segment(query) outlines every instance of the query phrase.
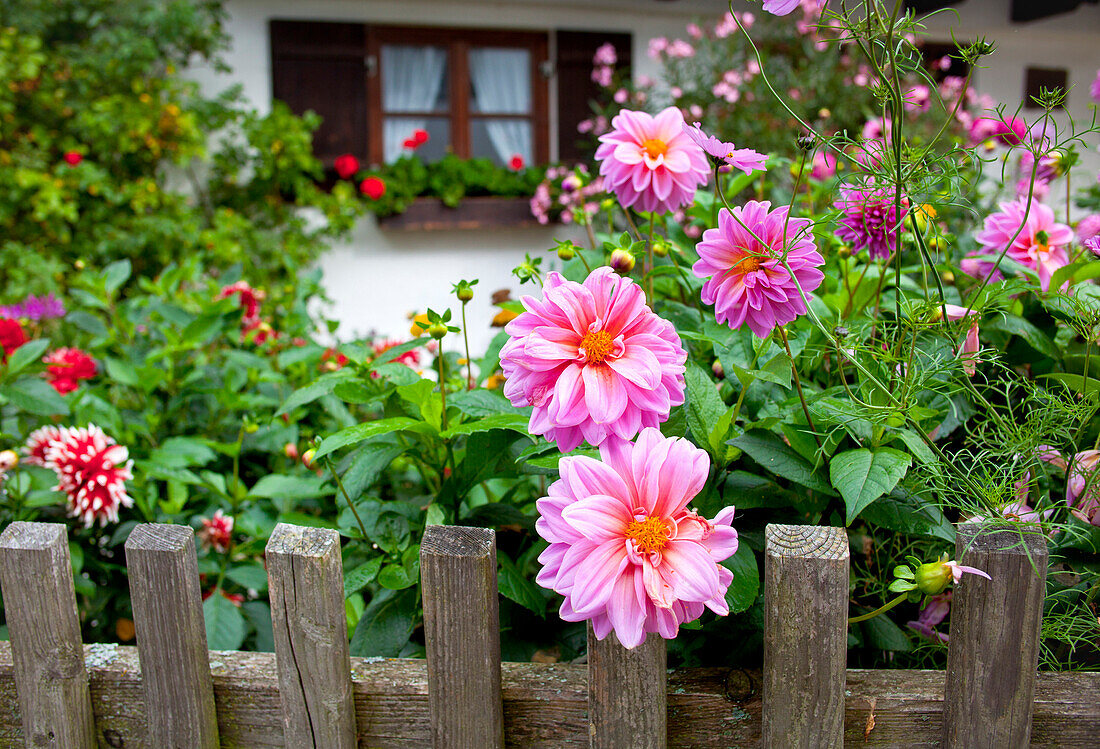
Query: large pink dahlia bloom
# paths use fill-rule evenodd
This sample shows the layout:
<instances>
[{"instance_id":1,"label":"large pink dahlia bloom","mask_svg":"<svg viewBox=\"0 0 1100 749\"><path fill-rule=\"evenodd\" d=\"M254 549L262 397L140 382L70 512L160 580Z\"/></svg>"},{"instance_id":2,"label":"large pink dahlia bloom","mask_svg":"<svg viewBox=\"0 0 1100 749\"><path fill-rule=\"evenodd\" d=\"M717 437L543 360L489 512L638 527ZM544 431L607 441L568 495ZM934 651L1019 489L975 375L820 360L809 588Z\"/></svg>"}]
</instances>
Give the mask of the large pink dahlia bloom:
<instances>
[{"instance_id":1,"label":"large pink dahlia bloom","mask_svg":"<svg viewBox=\"0 0 1100 749\"><path fill-rule=\"evenodd\" d=\"M623 110L612 119L612 131L601 136L595 159L601 162L600 173L624 207L632 207L640 211L663 213L675 210L691 203L697 188L707 182L709 175L708 161L702 148L684 132L684 119L679 109L670 106L655 116L639 111Z\"/></svg>"},{"instance_id":2,"label":"large pink dahlia bloom","mask_svg":"<svg viewBox=\"0 0 1100 749\"><path fill-rule=\"evenodd\" d=\"M547 276L542 300L527 296L521 300L527 310L509 323L505 330L511 337L500 352L505 379L504 393L515 406L534 406L528 430L557 442L560 451L569 452L584 440L598 446L610 437L632 439L642 427L655 427L667 418L672 407L683 403L686 353L672 324L653 313L645 303L644 291L630 279L617 276L611 268L603 267L592 272L582 284L566 280L555 271Z\"/></svg>"},{"instance_id":3,"label":"large pink dahlia bloom","mask_svg":"<svg viewBox=\"0 0 1100 749\"><path fill-rule=\"evenodd\" d=\"M695 276L708 279L701 289L703 302L715 305L716 319L735 329L747 324L757 336L765 339L777 325L784 325L807 311L798 287L807 295L819 286L825 276L819 268L825 262L816 247L810 228L810 219L788 218L789 209L786 205L770 211L770 202L749 201L731 212L724 208L719 211L718 227L706 230L696 248L701 259L692 266ZM793 272L793 278L782 263L783 256Z\"/></svg>"},{"instance_id":4,"label":"large pink dahlia bloom","mask_svg":"<svg viewBox=\"0 0 1100 749\"><path fill-rule=\"evenodd\" d=\"M1066 247L1074 241L1074 232L1069 226L1056 222L1053 209L1049 206L1038 202L1032 202L1028 211L1025 199L1000 204L1001 211L986 217L982 231L974 236L982 247L976 254L977 263L963 267L974 267L983 274L992 268L992 262L1007 248L1006 257L1036 271L1039 277L1042 289L1047 290L1053 272L1069 263Z\"/></svg>"},{"instance_id":5,"label":"large pink dahlia bloom","mask_svg":"<svg viewBox=\"0 0 1100 749\"><path fill-rule=\"evenodd\" d=\"M559 612L566 621L591 620L597 639L602 639L613 629L624 647L637 647L651 631L671 640L681 624L699 618L705 606L721 616L729 613L724 595L734 575L717 563L737 552L737 533L730 525L735 509L727 506L710 522L686 506L706 483L710 464L706 453L682 438L664 438L656 428L642 430L636 443L609 441L600 447L602 462L588 457L564 457L559 465L561 477L537 503L540 516L535 529L551 545L538 557L543 566L536 581L566 597Z\"/></svg>"},{"instance_id":6,"label":"large pink dahlia bloom","mask_svg":"<svg viewBox=\"0 0 1100 749\"><path fill-rule=\"evenodd\" d=\"M894 191L885 187L876 187L872 181L856 186L842 186L840 199L833 206L843 211L836 233L841 240L851 245L854 253L866 248L871 258L889 258L896 249L899 234L908 210L908 198L902 196L900 217L897 208Z\"/></svg>"}]
</instances>

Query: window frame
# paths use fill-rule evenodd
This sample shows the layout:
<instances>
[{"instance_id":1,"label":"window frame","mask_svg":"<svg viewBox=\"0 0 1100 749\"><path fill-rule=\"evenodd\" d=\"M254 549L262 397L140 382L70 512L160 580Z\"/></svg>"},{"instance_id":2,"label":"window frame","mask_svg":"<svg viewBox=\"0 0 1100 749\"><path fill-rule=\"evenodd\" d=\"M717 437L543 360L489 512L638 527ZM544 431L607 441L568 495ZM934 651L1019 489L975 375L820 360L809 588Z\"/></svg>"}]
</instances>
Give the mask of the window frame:
<instances>
[{"instance_id":1,"label":"window frame","mask_svg":"<svg viewBox=\"0 0 1100 749\"><path fill-rule=\"evenodd\" d=\"M366 28L367 59L371 61L371 73L367 77L368 157L372 163L383 164L383 121L385 114L382 105L381 46L386 44L428 45L446 48L448 59L450 150L461 158L470 158L470 125L473 120L484 118L530 120L532 124L533 152L536 163L549 163L549 98L548 81L541 71L542 63L548 59L548 34L540 32L491 29L389 26L368 24ZM470 79L467 54L470 47L501 47L528 50L530 54L531 96L531 111L529 115L480 113L471 112L469 104Z\"/></svg>"}]
</instances>

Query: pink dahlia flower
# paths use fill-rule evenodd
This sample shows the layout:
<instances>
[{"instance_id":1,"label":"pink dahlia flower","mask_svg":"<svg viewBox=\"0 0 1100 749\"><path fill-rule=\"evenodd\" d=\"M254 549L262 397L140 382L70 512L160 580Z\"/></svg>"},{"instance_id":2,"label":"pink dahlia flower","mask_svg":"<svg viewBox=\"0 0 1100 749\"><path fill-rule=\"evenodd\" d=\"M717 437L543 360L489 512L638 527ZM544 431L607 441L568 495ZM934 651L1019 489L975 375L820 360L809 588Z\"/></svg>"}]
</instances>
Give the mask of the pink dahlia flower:
<instances>
[{"instance_id":1,"label":"pink dahlia flower","mask_svg":"<svg viewBox=\"0 0 1100 749\"><path fill-rule=\"evenodd\" d=\"M974 236L982 247L977 253L979 264L985 265L979 256L985 256L987 260L996 259L1007 248L1006 257L1038 272L1042 290L1048 290L1050 278L1056 270L1069 263L1066 247L1074 241L1074 233L1070 227L1056 222L1053 209L1045 204L1032 202L1029 210L1025 212L1026 201L1019 200L1000 204L1001 212L990 215L985 220L983 230Z\"/></svg>"},{"instance_id":2,"label":"pink dahlia flower","mask_svg":"<svg viewBox=\"0 0 1100 749\"><path fill-rule=\"evenodd\" d=\"M676 107L668 107L654 117L644 112L623 110L612 119L612 131L601 136L595 159L601 162L600 173L624 207L660 213L672 211L691 203L697 188L707 182L709 169L705 153L683 130L684 122L682 113Z\"/></svg>"},{"instance_id":3,"label":"pink dahlia flower","mask_svg":"<svg viewBox=\"0 0 1100 749\"><path fill-rule=\"evenodd\" d=\"M48 425L31 432L26 441L23 450L26 464L42 467L48 467L46 455L49 448L53 443L61 439L61 430L58 426Z\"/></svg>"},{"instance_id":4,"label":"pink dahlia flower","mask_svg":"<svg viewBox=\"0 0 1100 749\"><path fill-rule=\"evenodd\" d=\"M1067 483L1066 500L1072 514L1083 521L1100 527L1100 476L1095 475L1098 463L1100 463L1100 450L1085 450L1075 455L1067 473Z\"/></svg>"},{"instance_id":5,"label":"pink dahlia flower","mask_svg":"<svg viewBox=\"0 0 1100 749\"><path fill-rule=\"evenodd\" d=\"M925 605L921 610L917 620L907 622L907 626L930 640L938 640L945 643L949 641L949 635L938 632L933 628L943 622L950 610L950 603L952 596L952 591L946 591L941 594L929 597Z\"/></svg>"},{"instance_id":6,"label":"pink dahlia flower","mask_svg":"<svg viewBox=\"0 0 1100 749\"><path fill-rule=\"evenodd\" d=\"M124 481L134 478L131 471L133 463L129 458L127 448L118 444L92 423L85 428L67 427L60 429L60 438L50 444L46 451L46 464L55 471L58 477L58 484L55 490L64 492L69 498L70 516L79 517L89 528L97 518L103 527L108 521L117 523L119 506L130 507L134 502L126 492Z\"/></svg>"},{"instance_id":7,"label":"pink dahlia flower","mask_svg":"<svg viewBox=\"0 0 1100 749\"><path fill-rule=\"evenodd\" d=\"M889 258L896 249L899 229L908 211L908 199L903 195L901 202L901 216L896 210L894 190L887 188L877 188L869 181L864 186L841 186L841 199L833 205L843 211L836 234L843 241L851 245L853 253L867 248L871 258Z\"/></svg>"},{"instance_id":8,"label":"pink dahlia flower","mask_svg":"<svg viewBox=\"0 0 1100 749\"><path fill-rule=\"evenodd\" d=\"M202 518L202 527L197 534L202 541L210 546L216 551L223 553L229 550L231 543L234 520L233 516L226 516L222 509L217 509L212 518Z\"/></svg>"},{"instance_id":9,"label":"pink dahlia flower","mask_svg":"<svg viewBox=\"0 0 1100 749\"><path fill-rule=\"evenodd\" d=\"M819 267L825 262L818 252L810 228L812 223L809 219L789 218L787 205L770 211L770 202L749 201L731 212L724 208L719 211L718 227L706 230L696 248L700 258L691 269L696 276L707 279L700 293L705 304L714 304L717 321L736 329L746 324L759 338L766 338L777 325L784 325L807 311L799 288L807 295L819 286L825 276ZM783 256L793 272L793 278L782 263Z\"/></svg>"},{"instance_id":10,"label":"pink dahlia flower","mask_svg":"<svg viewBox=\"0 0 1100 749\"><path fill-rule=\"evenodd\" d=\"M534 406L528 430L557 442L560 451L570 452L584 440L598 446L611 437L629 440L643 427L655 427L668 418L671 407L684 403L686 353L672 324L653 313L645 303L644 291L630 279L617 276L610 267L601 267L590 274L583 284L568 281L554 271L547 276L542 300L527 296L521 299L526 310L505 327L511 338L501 350L501 362L506 380L504 392L514 406Z\"/></svg>"},{"instance_id":11,"label":"pink dahlia flower","mask_svg":"<svg viewBox=\"0 0 1100 749\"><path fill-rule=\"evenodd\" d=\"M1100 70L1097 70L1096 76L1090 87L1090 94L1093 100L1100 103Z\"/></svg>"},{"instance_id":12,"label":"pink dahlia flower","mask_svg":"<svg viewBox=\"0 0 1100 749\"><path fill-rule=\"evenodd\" d=\"M613 629L625 648L637 647L651 631L670 639L676 636L680 624L699 618L705 606L721 616L729 613L724 595L734 575L717 563L737 552L737 533L731 526L735 508L727 506L710 522L686 506L705 484L709 473L709 456L683 438L664 438L656 428L643 429L636 443L609 441L600 447L602 462L588 457L564 457L560 464L560 478L537 503L540 516L535 529L551 545L538 557L543 566L536 581L566 597L559 611L565 621L591 620L597 639L603 639Z\"/></svg>"},{"instance_id":13,"label":"pink dahlia flower","mask_svg":"<svg viewBox=\"0 0 1100 749\"><path fill-rule=\"evenodd\" d=\"M713 136L709 136L703 132L699 122L695 122L693 126L683 125L683 132L704 150L706 154L714 160L741 170L747 175L751 175L753 171L765 171L768 157L751 149L739 149L731 142L724 142Z\"/></svg>"},{"instance_id":14,"label":"pink dahlia flower","mask_svg":"<svg viewBox=\"0 0 1100 749\"><path fill-rule=\"evenodd\" d=\"M801 5L801 0L764 0L762 7L764 11L777 16L786 16Z\"/></svg>"},{"instance_id":15,"label":"pink dahlia flower","mask_svg":"<svg viewBox=\"0 0 1100 749\"><path fill-rule=\"evenodd\" d=\"M835 175L837 170L837 157L828 151L820 150L814 152L812 163L812 170L810 174L811 178L817 180L825 180L829 179Z\"/></svg>"}]
</instances>

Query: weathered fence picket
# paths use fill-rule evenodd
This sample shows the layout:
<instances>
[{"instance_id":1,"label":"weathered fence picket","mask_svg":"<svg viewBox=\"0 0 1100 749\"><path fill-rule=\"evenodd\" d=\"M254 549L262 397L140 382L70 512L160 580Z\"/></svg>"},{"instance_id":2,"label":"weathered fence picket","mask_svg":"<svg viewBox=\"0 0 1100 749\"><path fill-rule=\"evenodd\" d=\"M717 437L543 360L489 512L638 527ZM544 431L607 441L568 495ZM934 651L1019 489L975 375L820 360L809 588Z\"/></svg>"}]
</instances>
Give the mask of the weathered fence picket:
<instances>
[{"instance_id":1,"label":"weathered fence picket","mask_svg":"<svg viewBox=\"0 0 1100 749\"><path fill-rule=\"evenodd\" d=\"M208 749L219 746L217 720L209 661L193 531L190 527L164 524L141 524L134 527L125 544L125 549L146 710L148 746L157 747Z\"/></svg>"},{"instance_id":2,"label":"weathered fence picket","mask_svg":"<svg viewBox=\"0 0 1100 749\"><path fill-rule=\"evenodd\" d=\"M501 749L504 743L495 532L489 529L430 525L425 531L420 548L420 557L428 683L428 695L432 746L438 749L473 747Z\"/></svg>"},{"instance_id":3,"label":"weathered fence picket","mask_svg":"<svg viewBox=\"0 0 1100 749\"><path fill-rule=\"evenodd\" d=\"M843 746L849 564L848 541L844 529L815 526L772 525L766 526L765 577L764 677L763 742L764 748L829 749Z\"/></svg>"},{"instance_id":4,"label":"weathered fence picket","mask_svg":"<svg viewBox=\"0 0 1100 749\"><path fill-rule=\"evenodd\" d=\"M0 536L0 576L9 631L12 643L15 675L28 746L64 748L95 747L95 731L76 604L66 526L59 524L12 522Z\"/></svg>"},{"instance_id":5,"label":"weathered fence picket","mask_svg":"<svg viewBox=\"0 0 1100 749\"><path fill-rule=\"evenodd\" d=\"M956 560L988 573L991 581L970 573L953 592L944 713L944 746L950 749L983 746L1011 747L1028 745L1031 726L1039 643L1048 561L1047 541L1041 532L1022 532L1014 528L990 529L966 522L958 527L956 539Z\"/></svg>"},{"instance_id":6,"label":"weathered fence picket","mask_svg":"<svg viewBox=\"0 0 1100 749\"><path fill-rule=\"evenodd\" d=\"M65 527L15 522L0 535L0 573L11 643L0 642L0 746L291 747L645 747L705 749L733 746L1022 746L1093 747L1100 732L1100 673L1034 673L1047 555L1043 538L960 526L957 559L992 574L993 582L969 575L955 592L948 671L844 670L847 605L847 544L844 529L769 526L766 533L764 673L726 668L665 670L665 642L656 636L629 652L613 637L590 642L588 665L500 663L494 532L479 528L429 527L420 546L427 660L348 658L339 540L334 532L280 524L268 544L267 559L277 653L207 652L193 534L189 527L139 524L125 543L139 647L80 645Z\"/></svg>"},{"instance_id":7,"label":"weathered fence picket","mask_svg":"<svg viewBox=\"0 0 1100 749\"><path fill-rule=\"evenodd\" d=\"M349 749L356 746L356 728L350 670L350 657L343 589L342 561L339 534L334 530L302 527L281 523L274 530L266 547L265 558L268 570L270 602L281 698L285 741L289 746L319 749Z\"/></svg>"}]
</instances>

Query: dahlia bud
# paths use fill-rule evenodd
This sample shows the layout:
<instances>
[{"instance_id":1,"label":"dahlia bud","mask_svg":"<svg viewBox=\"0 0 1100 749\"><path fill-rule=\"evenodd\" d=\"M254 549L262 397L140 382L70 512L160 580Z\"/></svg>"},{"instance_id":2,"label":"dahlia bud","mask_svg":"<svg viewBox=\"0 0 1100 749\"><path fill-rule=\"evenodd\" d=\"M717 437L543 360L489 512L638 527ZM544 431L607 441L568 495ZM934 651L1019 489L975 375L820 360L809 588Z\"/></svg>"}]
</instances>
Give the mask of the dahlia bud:
<instances>
[{"instance_id":1,"label":"dahlia bud","mask_svg":"<svg viewBox=\"0 0 1100 749\"><path fill-rule=\"evenodd\" d=\"M573 242L561 242L557 248L557 257L563 261L568 261L574 258L575 254Z\"/></svg>"},{"instance_id":2,"label":"dahlia bud","mask_svg":"<svg viewBox=\"0 0 1100 749\"><path fill-rule=\"evenodd\" d=\"M653 253L658 257L666 257L669 252L669 245L667 241L662 238L655 238L653 246Z\"/></svg>"},{"instance_id":3,"label":"dahlia bud","mask_svg":"<svg viewBox=\"0 0 1100 749\"><path fill-rule=\"evenodd\" d=\"M427 332L431 337L437 340L442 339L448 332L446 324L439 322L428 325Z\"/></svg>"},{"instance_id":4,"label":"dahlia bud","mask_svg":"<svg viewBox=\"0 0 1100 749\"><path fill-rule=\"evenodd\" d=\"M715 376L719 379L723 379L725 377L724 368L719 360L715 360L712 365L712 371Z\"/></svg>"},{"instance_id":5,"label":"dahlia bud","mask_svg":"<svg viewBox=\"0 0 1100 749\"><path fill-rule=\"evenodd\" d=\"M311 448L302 454L301 459L304 466L308 469L312 469L316 450Z\"/></svg>"},{"instance_id":6,"label":"dahlia bud","mask_svg":"<svg viewBox=\"0 0 1100 749\"><path fill-rule=\"evenodd\" d=\"M457 295L458 299L464 303L472 300L473 296L473 291L468 287L463 287L458 290Z\"/></svg>"},{"instance_id":7,"label":"dahlia bud","mask_svg":"<svg viewBox=\"0 0 1100 749\"><path fill-rule=\"evenodd\" d=\"M941 275L942 281L947 284L953 284L955 280L955 275L950 271L944 271Z\"/></svg>"},{"instance_id":8,"label":"dahlia bud","mask_svg":"<svg viewBox=\"0 0 1100 749\"><path fill-rule=\"evenodd\" d=\"M286 457L292 460L297 460L299 457L299 453L296 443L289 442L284 445L284 453Z\"/></svg>"},{"instance_id":9,"label":"dahlia bud","mask_svg":"<svg viewBox=\"0 0 1100 749\"><path fill-rule=\"evenodd\" d=\"M952 580L951 570L941 561L921 564L915 571L914 580L918 590L925 595L937 595L943 592Z\"/></svg>"},{"instance_id":10,"label":"dahlia bud","mask_svg":"<svg viewBox=\"0 0 1100 749\"><path fill-rule=\"evenodd\" d=\"M796 141L798 148L804 152L808 152L814 149L815 139L812 135L807 134L803 134L798 137Z\"/></svg>"},{"instance_id":11,"label":"dahlia bud","mask_svg":"<svg viewBox=\"0 0 1100 749\"><path fill-rule=\"evenodd\" d=\"M840 247L837 251L837 256L843 259L846 259L851 256L852 252L850 247L845 245Z\"/></svg>"},{"instance_id":12,"label":"dahlia bud","mask_svg":"<svg viewBox=\"0 0 1100 749\"><path fill-rule=\"evenodd\" d=\"M0 451L0 473L8 471L12 469L18 465L19 459L17 454L14 450L8 450Z\"/></svg>"},{"instance_id":13,"label":"dahlia bud","mask_svg":"<svg viewBox=\"0 0 1100 749\"><path fill-rule=\"evenodd\" d=\"M625 275L630 273L633 269L635 265L635 260L632 254L628 250L622 249L617 249L612 252L610 259L610 266L618 273Z\"/></svg>"}]
</instances>

